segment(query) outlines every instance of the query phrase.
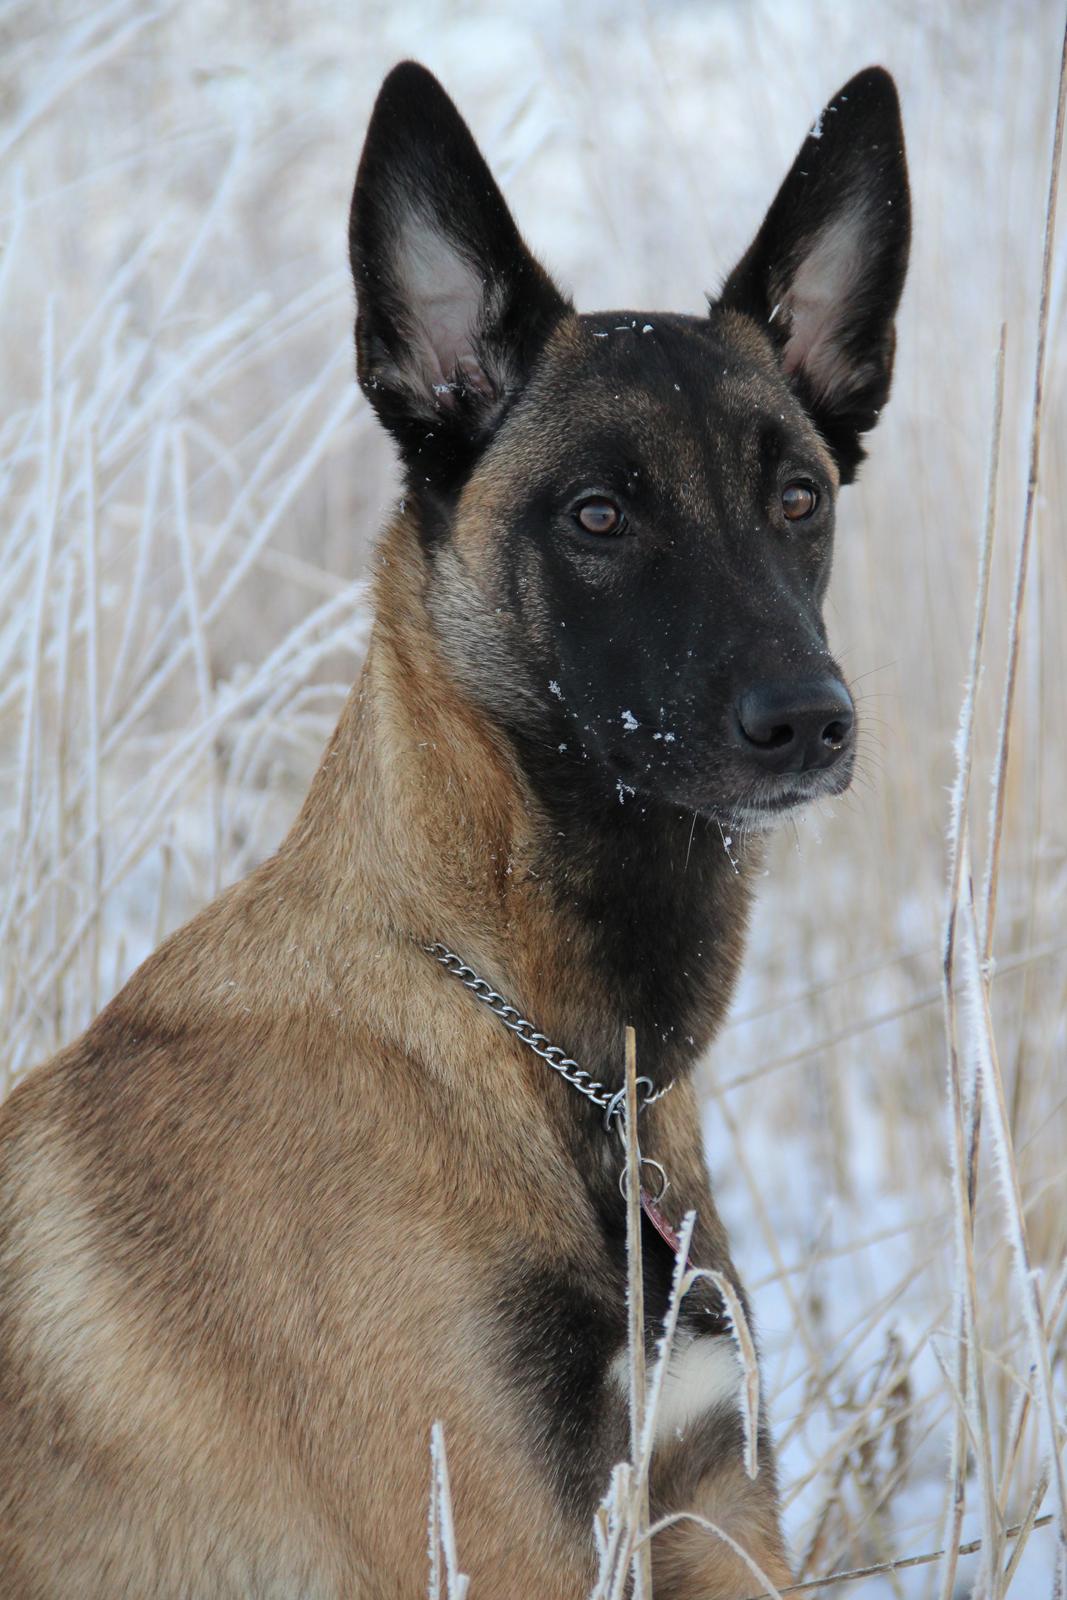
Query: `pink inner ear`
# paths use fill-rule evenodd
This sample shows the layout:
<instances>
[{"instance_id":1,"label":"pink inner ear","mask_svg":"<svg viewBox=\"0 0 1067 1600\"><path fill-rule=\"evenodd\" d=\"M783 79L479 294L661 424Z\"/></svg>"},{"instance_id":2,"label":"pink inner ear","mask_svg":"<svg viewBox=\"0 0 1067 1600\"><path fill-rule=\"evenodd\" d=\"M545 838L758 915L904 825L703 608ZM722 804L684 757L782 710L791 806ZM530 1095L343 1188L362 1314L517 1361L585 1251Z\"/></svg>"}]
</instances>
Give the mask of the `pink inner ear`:
<instances>
[{"instance_id":1,"label":"pink inner ear","mask_svg":"<svg viewBox=\"0 0 1067 1600\"><path fill-rule=\"evenodd\" d=\"M849 315L849 300L862 284L863 265L864 208L860 204L816 235L782 298L782 310L789 319L790 333L782 356L787 373L802 372L815 391L827 399L848 389L855 373L841 348L841 333Z\"/></svg>"},{"instance_id":2,"label":"pink inner ear","mask_svg":"<svg viewBox=\"0 0 1067 1600\"><path fill-rule=\"evenodd\" d=\"M453 390L457 374L465 386L489 397L494 389L477 355L475 340L486 308L483 280L436 229L414 216L403 230L396 254L403 268L403 289L416 332L405 377L408 385L432 394L437 404L446 407L454 400Z\"/></svg>"}]
</instances>

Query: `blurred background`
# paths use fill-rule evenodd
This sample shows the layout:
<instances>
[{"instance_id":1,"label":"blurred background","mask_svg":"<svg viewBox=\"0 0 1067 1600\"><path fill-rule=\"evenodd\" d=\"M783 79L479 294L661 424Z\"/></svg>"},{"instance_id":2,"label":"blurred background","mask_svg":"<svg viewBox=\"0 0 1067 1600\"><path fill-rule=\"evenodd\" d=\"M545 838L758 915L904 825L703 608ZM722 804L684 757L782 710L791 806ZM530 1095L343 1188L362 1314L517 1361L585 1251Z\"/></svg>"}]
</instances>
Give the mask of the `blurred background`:
<instances>
[{"instance_id":1,"label":"blurred background","mask_svg":"<svg viewBox=\"0 0 1067 1600\"><path fill-rule=\"evenodd\" d=\"M862 770L851 795L781 831L770 855L742 992L704 1071L708 1147L718 1196L757 1309L792 1543L805 1578L935 1551L956 1531L949 1512L954 1441L965 1500L960 1533L993 1553L883 1572L827 1592L869 1596L1050 1595L1057 1532L1028 1524L1061 1504L1053 1459L1063 1448L1067 1222L1065 1024L1067 537L1058 510L1067 462L1063 342L1067 248L1052 253L1041 450L999 853L991 848L990 809L1030 444L1041 261L1065 13L1051 1L697 0L639 4L549 0L537 8L423 0L3 1L0 23L0 1070L2 1087L78 1032L158 939L273 848L289 823L358 667L367 634L366 557L397 485L390 449L354 386L345 219L362 134L381 75L409 54L439 74L473 127L530 242L580 305L699 311L745 248L819 107L858 68L879 60L897 76L914 190L914 257L902 311L895 387L859 485L843 494L828 623L864 721ZM998 340L1006 325L1003 420L983 670L976 684L969 836L980 934L964 938L958 1011L963 1123L984 1066L987 1110L974 1156L973 1289L967 1309L941 985L950 813L986 512ZM983 965L985 884L997 856L991 961Z\"/></svg>"}]
</instances>

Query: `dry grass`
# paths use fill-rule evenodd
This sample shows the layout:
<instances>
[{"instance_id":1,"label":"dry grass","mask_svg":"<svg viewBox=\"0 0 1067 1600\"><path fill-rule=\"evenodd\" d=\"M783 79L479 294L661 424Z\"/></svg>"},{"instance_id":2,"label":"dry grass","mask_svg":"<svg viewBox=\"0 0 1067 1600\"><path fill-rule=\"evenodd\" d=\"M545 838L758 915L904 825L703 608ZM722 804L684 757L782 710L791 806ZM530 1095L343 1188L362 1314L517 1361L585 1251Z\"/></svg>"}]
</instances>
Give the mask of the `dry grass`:
<instances>
[{"instance_id":1,"label":"dry grass","mask_svg":"<svg viewBox=\"0 0 1067 1600\"><path fill-rule=\"evenodd\" d=\"M291 816L359 661L367 623L362 573L394 477L387 448L352 385L343 219L360 136L381 71L413 52L441 73L474 123L528 234L582 303L696 308L743 248L818 103L864 61L883 59L902 87L915 193L915 258L901 322L898 382L861 485L844 502L829 623L866 721L863 771L850 799L780 838L765 885L742 995L706 1069L708 1142L718 1194L755 1301L799 1577L879 1566L982 1538L982 1553L867 1575L831 1594L1032 1596L1050 1592L1058 1535L1039 1519L1062 1514L1067 1218L1065 1159L1067 760L1062 732L1067 554L1056 516L1067 462L1063 338L1067 251L1051 249L1037 485L1030 449L1043 239L1063 16L1060 5L766 3L614 8L583 0L538 11L438 4L113 3L0 5L0 817L0 989L3 1084L74 1035L156 940L271 848ZM999 477L987 491L996 352L1006 325ZM986 526L988 602L976 672L974 598ZM1007 662L1015 682L1011 721L1002 719Z\"/></svg>"}]
</instances>

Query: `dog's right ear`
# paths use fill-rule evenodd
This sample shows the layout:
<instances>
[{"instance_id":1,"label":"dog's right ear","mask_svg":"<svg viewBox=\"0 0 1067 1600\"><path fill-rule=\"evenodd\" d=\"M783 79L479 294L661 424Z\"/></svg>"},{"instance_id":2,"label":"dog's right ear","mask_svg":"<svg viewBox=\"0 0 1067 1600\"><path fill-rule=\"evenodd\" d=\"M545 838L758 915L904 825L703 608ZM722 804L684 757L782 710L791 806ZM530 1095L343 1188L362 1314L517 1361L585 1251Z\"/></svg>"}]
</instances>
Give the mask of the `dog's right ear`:
<instances>
[{"instance_id":1,"label":"dog's right ear","mask_svg":"<svg viewBox=\"0 0 1067 1600\"><path fill-rule=\"evenodd\" d=\"M546 337L569 305L525 246L503 198L463 119L437 80L419 64L405 61L387 75L375 103L356 179L350 215L349 246L357 299L356 345L359 382L383 424L393 433L412 476L445 488L468 468L475 454L489 436L510 395L521 388Z\"/></svg>"}]
</instances>

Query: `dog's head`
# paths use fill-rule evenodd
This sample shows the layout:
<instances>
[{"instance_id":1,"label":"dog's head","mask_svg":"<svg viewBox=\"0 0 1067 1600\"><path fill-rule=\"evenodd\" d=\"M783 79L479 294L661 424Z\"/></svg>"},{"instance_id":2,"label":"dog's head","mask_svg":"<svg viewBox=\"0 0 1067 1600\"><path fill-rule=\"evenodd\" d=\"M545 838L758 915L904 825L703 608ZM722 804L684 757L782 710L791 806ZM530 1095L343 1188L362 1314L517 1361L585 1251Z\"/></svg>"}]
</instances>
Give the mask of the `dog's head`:
<instances>
[{"instance_id":1,"label":"dog's head","mask_svg":"<svg viewBox=\"0 0 1067 1600\"><path fill-rule=\"evenodd\" d=\"M864 70L837 94L812 128L753 243L704 317L629 311L579 315L526 248L468 129L436 79L410 62L387 77L374 109L353 196L349 246L358 299L357 366L363 391L399 445L426 561L428 603L447 661L466 691L488 709L547 783L597 787L625 802L656 800L751 823L849 783L855 742L855 706L827 646L822 607L830 570L836 493L853 478L891 383L896 312L909 249L909 198L897 93L883 69Z\"/></svg>"}]
</instances>

